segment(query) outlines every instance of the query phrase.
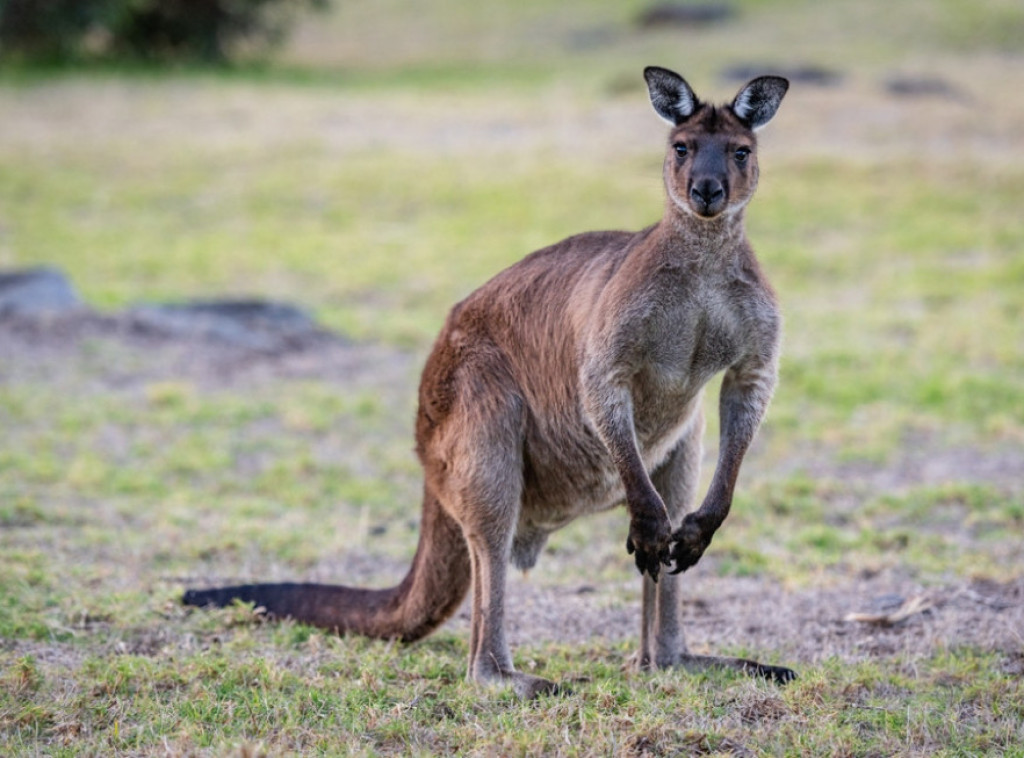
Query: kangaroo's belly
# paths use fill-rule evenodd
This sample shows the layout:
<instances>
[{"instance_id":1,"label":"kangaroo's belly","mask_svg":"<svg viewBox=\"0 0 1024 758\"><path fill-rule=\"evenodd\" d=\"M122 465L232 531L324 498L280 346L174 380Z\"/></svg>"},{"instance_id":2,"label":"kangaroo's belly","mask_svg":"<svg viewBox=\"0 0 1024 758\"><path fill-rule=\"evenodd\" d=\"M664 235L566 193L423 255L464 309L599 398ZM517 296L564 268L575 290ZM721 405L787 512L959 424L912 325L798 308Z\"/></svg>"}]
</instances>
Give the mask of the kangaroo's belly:
<instances>
[{"instance_id":1,"label":"kangaroo's belly","mask_svg":"<svg viewBox=\"0 0 1024 758\"><path fill-rule=\"evenodd\" d=\"M531 566L549 534L581 516L603 511L624 503L624 491L620 475L605 445L580 415L572 424L552 430L534 422L528 430L524 454L524 489L521 513L513 553L514 562L524 568ZM656 419L638 418L638 440L641 456L648 471L653 472L665 462L691 427L699 413L700 395L699 390L683 402L673 397L675 414L663 413Z\"/></svg>"}]
</instances>

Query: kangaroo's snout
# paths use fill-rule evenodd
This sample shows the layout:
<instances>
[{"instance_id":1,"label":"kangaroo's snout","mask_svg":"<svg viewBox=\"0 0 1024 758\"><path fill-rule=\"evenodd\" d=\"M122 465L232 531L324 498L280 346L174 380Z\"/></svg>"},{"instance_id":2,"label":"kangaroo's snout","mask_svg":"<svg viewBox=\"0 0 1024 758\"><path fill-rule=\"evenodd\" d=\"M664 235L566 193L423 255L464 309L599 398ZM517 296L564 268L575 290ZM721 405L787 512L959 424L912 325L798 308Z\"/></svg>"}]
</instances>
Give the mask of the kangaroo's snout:
<instances>
[{"instance_id":1,"label":"kangaroo's snout","mask_svg":"<svg viewBox=\"0 0 1024 758\"><path fill-rule=\"evenodd\" d=\"M690 190L690 199L695 211L700 215L709 217L719 214L726 206L726 193L724 185L719 179L707 177L694 182Z\"/></svg>"}]
</instances>

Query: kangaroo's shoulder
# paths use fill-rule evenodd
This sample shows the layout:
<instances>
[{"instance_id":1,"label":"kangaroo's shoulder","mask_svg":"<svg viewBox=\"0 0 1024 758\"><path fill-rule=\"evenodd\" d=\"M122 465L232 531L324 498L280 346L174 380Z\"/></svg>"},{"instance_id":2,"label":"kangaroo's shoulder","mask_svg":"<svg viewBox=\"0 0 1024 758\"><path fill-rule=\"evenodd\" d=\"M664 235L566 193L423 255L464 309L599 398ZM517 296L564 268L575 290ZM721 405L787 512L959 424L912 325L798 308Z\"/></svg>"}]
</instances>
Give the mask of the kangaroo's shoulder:
<instances>
[{"instance_id":1,"label":"kangaroo's shoulder","mask_svg":"<svg viewBox=\"0 0 1024 758\"><path fill-rule=\"evenodd\" d=\"M633 247L649 235L654 226L638 231L610 230L581 232L531 253L494 278L503 286L508 279L523 277L530 279L537 277L565 276L570 278L580 276L582 270L606 265L619 266Z\"/></svg>"},{"instance_id":2,"label":"kangaroo's shoulder","mask_svg":"<svg viewBox=\"0 0 1024 758\"><path fill-rule=\"evenodd\" d=\"M638 232L612 230L583 232L569 237L531 253L497 274L450 310L446 328L465 328L475 324L495 326L500 322L527 322L536 327L566 310L581 290L588 292L600 289L622 265L632 249L650 233L652 227Z\"/></svg>"}]
</instances>

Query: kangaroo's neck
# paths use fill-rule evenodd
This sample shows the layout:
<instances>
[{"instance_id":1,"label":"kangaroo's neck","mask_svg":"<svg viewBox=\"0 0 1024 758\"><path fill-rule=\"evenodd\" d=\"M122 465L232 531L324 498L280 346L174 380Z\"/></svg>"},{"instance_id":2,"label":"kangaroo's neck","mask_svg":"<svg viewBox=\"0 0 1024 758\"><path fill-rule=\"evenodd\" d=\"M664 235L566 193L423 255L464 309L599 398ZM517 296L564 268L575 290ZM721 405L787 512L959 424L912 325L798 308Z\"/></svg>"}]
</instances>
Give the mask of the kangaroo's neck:
<instances>
[{"instance_id":1,"label":"kangaroo's neck","mask_svg":"<svg viewBox=\"0 0 1024 758\"><path fill-rule=\"evenodd\" d=\"M730 266L750 254L746 240L743 208L731 213L725 213L710 219L700 218L670 206L658 226L657 235L662 249L681 262L691 263L706 267Z\"/></svg>"}]
</instances>

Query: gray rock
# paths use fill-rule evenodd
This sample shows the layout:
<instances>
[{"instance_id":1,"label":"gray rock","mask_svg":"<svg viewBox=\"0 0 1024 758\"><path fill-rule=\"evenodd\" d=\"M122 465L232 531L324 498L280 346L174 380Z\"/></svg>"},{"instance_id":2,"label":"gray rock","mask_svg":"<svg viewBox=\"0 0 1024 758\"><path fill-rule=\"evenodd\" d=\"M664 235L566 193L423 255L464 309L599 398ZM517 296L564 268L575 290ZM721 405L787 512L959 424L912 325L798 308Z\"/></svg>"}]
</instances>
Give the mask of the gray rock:
<instances>
[{"instance_id":1,"label":"gray rock","mask_svg":"<svg viewBox=\"0 0 1024 758\"><path fill-rule=\"evenodd\" d=\"M843 75L833 70L813 64L801 64L777 66L765 64L749 63L744 63L730 66L722 70L721 77L728 81L745 82L762 75L778 75L786 78L793 84L809 86L828 87L838 85L843 80Z\"/></svg>"},{"instance_id":2,"label":"gray rock","mask_svg":"<svg viewBox=\"0 0 1024 758\"><path fill-rule=\"evenodd\" d=\"M565 45L569 50L578 51L587 51L603 49L613 45L621 39L621 34L615 27L607 26L597 26L575 29L569 32L565 38Z\"/></svg>"},{"instance_id":3,"label":"gray rock","mask_svg":"<svg viewBox=\"0 0 1024 758\"><path fill-rule=\"evenodd\" d=\"M140 331L171 337L210 339L249 349L274 352L325 337L327 333L303 310L293 305L257 299L235 300L198 300L181 303L144 304L131 307L126 314L133 328Z\"/></svg>"},{"instance_id":4,"label":"gray rock","mask_svg":"<svg viewBox=\"0 0 1024 758\"><path fill-rule=\"evenodd\" d=\"M55 315L83 309L84 305L68 278L59 270L48 267L40 267L4 272L0 272L0 317Z\"/></svg>"},{"instance_id":5,"label":"gray rock","mask_svg":"<svg viewBox=\"0 0 1024 758\"><path fill-rule=\"evenodd\" d=\"M966 102L971 101L969 95L953 84L946 80L939 77L928 75L917 76L909 75L893 75L884 82L885 90L891 95L902 98L935 98Z\"/></svg>"},{"instance_id":6,"label":"gray rock","mask_svg":"<svg viewBox=\"0 0 1024 758\"><path fill-rule=\"evenodd\" d=\"M677 3L668 2L653 5L641 12L637 19L637 24L642 28L647 29L663 27L699 28L726 21L736 16L736 10L731 4L723 2Z\"/></svg>"}]
</instances>

